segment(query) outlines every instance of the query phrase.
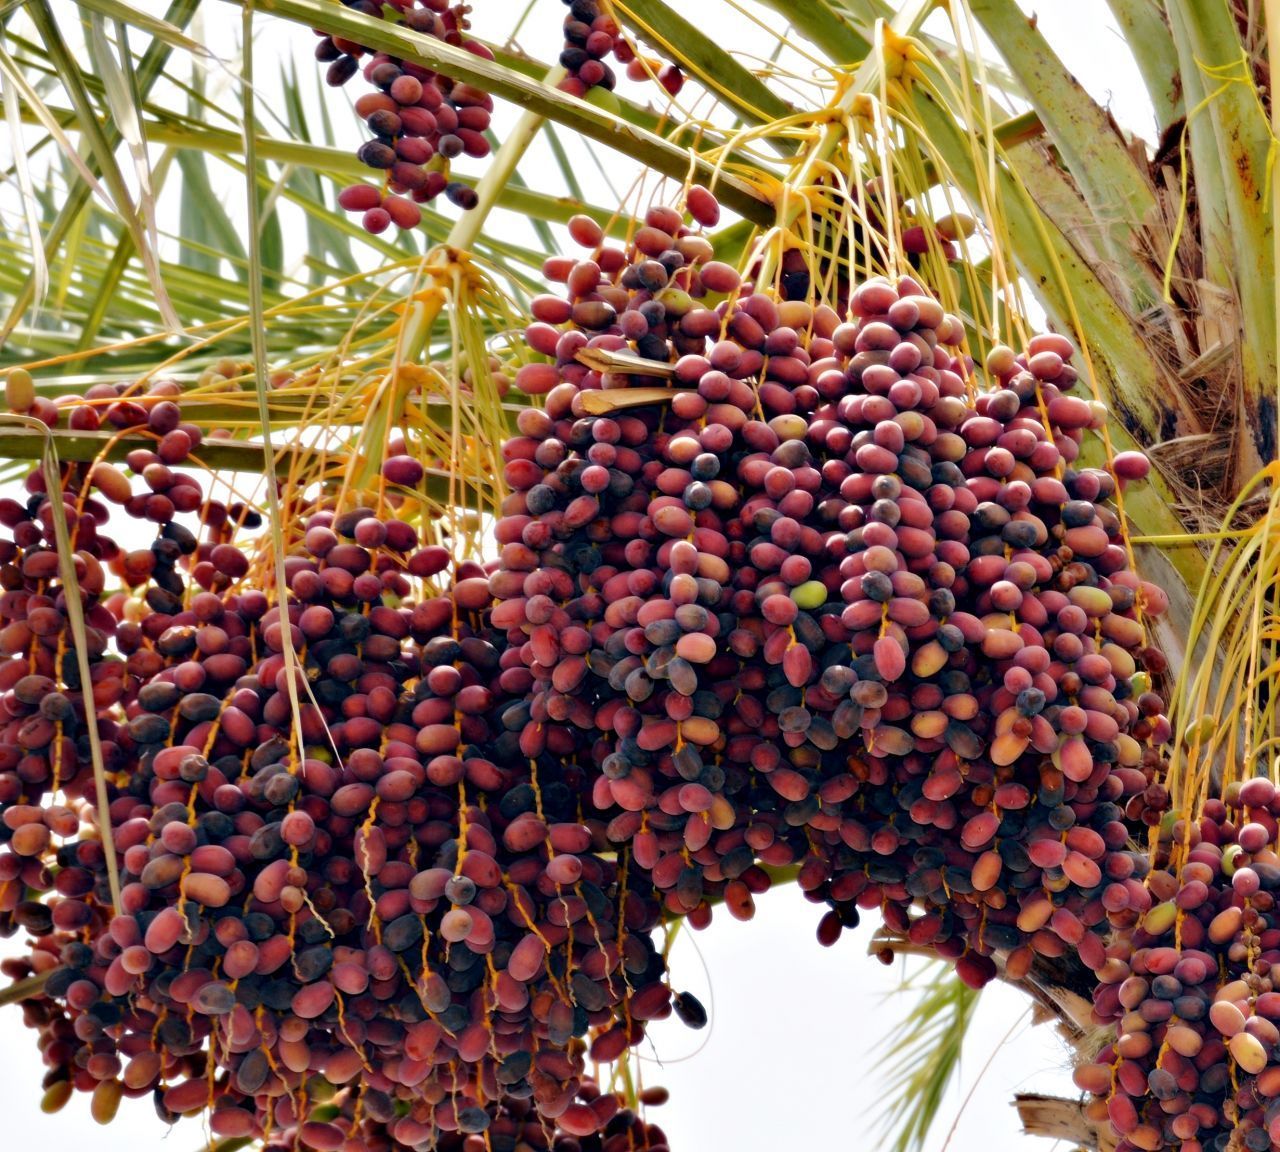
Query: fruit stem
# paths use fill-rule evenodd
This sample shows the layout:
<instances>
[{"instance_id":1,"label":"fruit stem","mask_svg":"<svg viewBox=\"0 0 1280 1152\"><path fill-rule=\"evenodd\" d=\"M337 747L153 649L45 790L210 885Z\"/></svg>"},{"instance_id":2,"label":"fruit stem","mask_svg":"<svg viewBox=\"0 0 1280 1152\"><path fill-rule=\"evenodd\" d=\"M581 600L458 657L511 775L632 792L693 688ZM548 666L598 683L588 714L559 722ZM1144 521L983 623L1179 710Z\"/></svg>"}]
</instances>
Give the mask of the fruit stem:
<instances>
[{"instance_id":1,"label":"fruit stem","mask_svg":"<svg viewBox=\"0 0 1280 1152\"><path fill-rule=\"evenodd\" d=\"M546 121L545 116L531 109L524 112L495 154L487 170L475 187L478 198L476 206L463 214L455 224L446 241L448 246L464 251L469 251L480 234L488 215L531 143L541 130ZM547 72L543 80L548 86L555 87L568 74L563 67L557 66Z\"/></svg>"},{"instance_id":2,"label":"fruit stem","mask_svg":"<svg viewBox=\"0 0 1280 1152\"><path fill-rule=\"evenodd\" d=\"M1271 182L1271 218L1270 223L1274 249L1274 259L1280 262L1280 227L1276 226L1280 218L1280 188L1273 177ZM1280 35L1280 0L1264 0L1265 22L1270 36ZM1268 66L1269 70L1270 90L1273 94L1280 81L1280 53L1269 52ZM1273 144L1280 130L1280 109L1275 100L1271 100L1270 116ZM1277 331L1280 332L1280 291L1274 294L1275 302L1275 319ZM1276 433L1280 436L1280 410L1276 412ZM1276 380L1276 386L1280 390L1280 380Z\"/></svg>"},{"instance_id":3,"label":"fruit stem","mask_svg":"<svg viewBox=\"0 0 1280 1152\"><path fill-rule=\"evenodd\" d=\"M46 972L17 981L7 987L0 990L0 1006L17 1003L36 998L42 995L46 983L51 973Z\"/></svg>"},{"instance_id":4,"label":"fruit stem","mask_svg":"<svg viewBox=\"0 0 1280 1152\"><path fill-rule=\"evenodd\" d=\"M464 211L454 225L444 243L444 260L432 259L426 270L426 286L415 293L416 298L407 303L393 360L393 373L400 365L418 363L427 345L433 325L446 301L446 294L456 287L457 254L469 252L481 234L488 216L528 148L545 123L546 117L529 109L524 113L493 156L490 166L475 188L478 199L474 208ZM363 442L363 458L354 478L355 487L362 488L373 484L381 468L381 452L369 446L385 446L388 420L398 422L409 390L409 384L397 381L393 395L372 413ZM567 75L565 69L558 66L548 71L544 79L548 85L554 86ZM450 303L457 307L456 294Z\"/></svg>"},{"instance_id":5,"label":"fruit stem","mask_svg":"<svg viewBox=\"0 0 1280 1152\"><path fill-rule=\"evenodd\" d=\"M443 269L436 261L424 270L427 284L406 301L395 350L385 383L372 403L368 419L358 441L358 450L351 458L352 470L348 472L348 482L358 492L374 487L380 474L391 427L399 425L412 384L399 371L402 365L419 363L427 346L432 328L446 300L446 283L450 276L450 260ZM436 249L434 255L439 256L442 250Z\"/></svg>"},{"instance_id":6,"label":"fruit stem","mask_svg":"<svg viewBox=\"0 0 1280 1152\"><path fill-rule=\"evenodd\" d=\"M876 26L875 49L861 64L833 103L828 108L825 123L815 145L803 153L803 163L784 180L776 198L777 218L774 232L785 233L802 213L807 202L803 195L790 194L804 189L814 182L816 175L833 156L847 135L846 122L862 98L883 85L886 57L893 44L914 34L937 4L937 0L907 0L890 20L878 20ZM767 284L772 276L777 245L766 242L760 245L761 269L757 285Z\"/></svg>"},{"instance_id":7,"label":"fruit stem","mask_svg":"<svg viewBox=\"0 0 1280 1152\"><path fill-rule=\"evenodd\" d=\"M254 5L245 5L242 16L242 51L241 80L243 99L243 131L248 221L250 330L258 413L261 426L264 490L272 541L272 571L276 603L283 619L287 619L289 587L285 564L286 536L278 483L275 474L275 460L267 398L269 390L261 252L262 243L261 208L257 193L258 161L256 149L256 95L253 85L253 27ZM282 628L282 652L298 756L306 745L298 687L301 665L291 637L291 628Z\"/></svg>"},{"instance_id":8,"label":"fruit stem","mask_svg":"<svg viewBox=\"0 0 1280 1152\"><path fill-rule=\"evenodd\" d=\"M65 507L60 499L50 499L47 504L54 533L59 573L65 593L67 624L72 637L80 683L84 686L91 685L91 672L85 637L85 611L82 597L70 593L78 584L73 549L73 541L66 517ZM96 808L112 903L113 912L118 915L121 910L121 888L109 807L109 799L101 739L97 726L90 724L88 728L88 740L95 785ZM62 491L61 471L52 430L43 421L21 414L2 414L0 422L22 427L42 436L41 464L46 490L51 495Z\"/></svg>"}]
</instances>

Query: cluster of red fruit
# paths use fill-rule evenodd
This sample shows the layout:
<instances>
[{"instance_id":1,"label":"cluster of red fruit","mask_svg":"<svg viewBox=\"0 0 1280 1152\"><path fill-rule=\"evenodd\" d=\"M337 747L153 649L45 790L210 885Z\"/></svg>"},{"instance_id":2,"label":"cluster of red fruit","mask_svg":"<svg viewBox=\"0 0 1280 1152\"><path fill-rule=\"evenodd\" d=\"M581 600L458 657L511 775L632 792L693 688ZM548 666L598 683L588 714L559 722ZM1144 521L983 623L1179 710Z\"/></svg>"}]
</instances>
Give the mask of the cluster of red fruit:
<instances>
[{"instance_id":1,"label":"cluster of red fruit","mask_svg":"<svg viewBox=\"0 0 1280 1152\"><path fill-rule=\"evenodd\" d=\"M962 329L912 277L855 286L848 316L762 291L714 256L715 198L695 187L680 211L655 207L623 248L582 217L569 226L584 255L546 266L565 295L537 297L516 387L546 400L523 411L509 442L495 561L456 565L384 496L365 507L298 506L286 524L285 588L275 590L259 514L210 499L181 465L201 443L170 383L145 392L100 387L66 409L33 401L47 421L148 431L156 445L129 455L129 474L103 462L28 477L28 502L0 501L0 708L0 918L34 937L31 956L9 974L46 980L24 1011L41 1033L50 1093L90 1090L104 1116L122 1094L153 1093L163 1116L209 1109L215 1133L358 1152L400 1147L665 1148L663 1135L586 1077L586 1060L615 1061L666 1014L705 1025L697 1000L672 991L654 932L670 916L705 925L717 901L745 920L775 867L796 866L802 892L828 909L817 934L828 945L869 909L977 984L1071 952L1099 976L1098 1013L1124 1029L1087 1083L1131 1146L1156 1149L1244 1118L1246 1144L1271 1126L1272 900L1276 800L1254 781L1228 800L1249 810L1243 826L1208 808L1183 859L1156 873L1131 845L1165 817L1164 706L1151 681L1164 670L1143 623L1166 607L1162 592L1133 573L1113 496L1147 474L1146 458L1123 453L1105 470L1077 467L1081 445L1106 412L1076 395L1071 343L1051 334L988 357L989 390L978 392ZM424 468L400 441L382 470L392 493L418 486ZM112 507L153 527L149 546L127 551L107 534ZM94 755L106 771L114 860L109 859L92 788ZM65 586L53 537L59 504L73 540L76 585ZM67 596L79 601L86 630L73 630Z\"/></svg>"},{"instance_id":2,"label":"cluster of red fruit","mask_svg":"<svg viewBox=\"0 0 1280 1152\"><path fill-rule=\"evenodd\" d=\"M152 1094L162 1117L209 1110L212 1131L325 1148L426 1147L525 1124L611 1150L620 1135L662 1148L662 1137L586 1080L585 1060L612 1061L644 1038L646 1023L678 1011L698 1024L696 1001L672 995L654 936L662 911L647 880L607 840L603 822L583 803L581 774L552 755L524 756L507 722L506 672L516 661L489 621L488 572L477 563L458 564L389 507L313 508L288 519L285 595L275 596L259 513L213 499L183 466L202 440L182 419L177 386L162 381L146 391L99 386L66 407L33 400L30 411L50 424L114 428L155 441L129 454L125 470L104 462L29 474L26 501L0 500L0 686L5 744L0 754L0 930L32 937L29 957L5 964L9 976L43 978L41 994L23 1005L28 1022L39 1030L51 1103L77 1089L93 1093L95 1116L107 1119L123 1095ZM75 583L65 584L55 543L59 508L71 541ZM401 454L385 464L391 483L417 484L422 465ZM358 1113L348 1126L332 1118L326 1085L342 1087ZM123 511L127 535L153 538L130 550L110 523ZM106 777L107 810L96 808L94 756Z\"/></svg>"},{"instance_id":3,"label":"cluster of red fruit","mask_svg":"<svg viewBox=\"0 0 1280 1152\"><path fill-rule=\"evenodd\" d=\"M356 99L355 108L372 136L356 153L361 162L382 175L379 184L359 183L343 188L338 198L341 208L360 213L364 229L378 235L393 225L410 230L421 222L421 205L443 194L455 205L466 210L477 204L476 193L467 183L450 179L450 161L462 155L483 159L492 150L487 134L494 106L492 96L475 86L344 38L323 35L316 49L317 60L328 63L326 81L339 88L358 74L373 88ZM616 80L605 58L612 56L628 64L628 73L641 80L652 74L672 96L680 90L684 79L677 66L650 62L637 56L614 20L596 0L565 0L569 7L564 22L565 47L559 59L567 74L559 87L580 97L596 87L611 91ZM494 59L491 50L468 34L470 5L463 0L393 0L385 5L371 0L342 0L349 9L374 18L390 20L486 60Z\"/></svg>"}]
</instances>

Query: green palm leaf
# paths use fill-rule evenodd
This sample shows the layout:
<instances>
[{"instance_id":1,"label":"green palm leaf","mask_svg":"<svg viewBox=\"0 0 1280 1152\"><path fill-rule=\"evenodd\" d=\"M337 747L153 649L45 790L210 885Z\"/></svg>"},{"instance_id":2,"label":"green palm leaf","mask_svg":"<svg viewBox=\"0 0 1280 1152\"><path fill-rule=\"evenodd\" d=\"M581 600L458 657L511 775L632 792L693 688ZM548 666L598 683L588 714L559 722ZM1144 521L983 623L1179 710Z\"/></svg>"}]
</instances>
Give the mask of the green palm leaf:
<instances>
[{"instance_id":1,"label":"green palm leaf","mask_svg":"<svg viewBox=\"0 0 1280 1152\"><path fill-rule=\"evenodd\" d=\"M964 1044L981 994L963 983L946 964L933 963L905 980L894 997L916 996L900 1027L901 1042L897 1045L884 1080L885 1103L877 1119L891 1139L893 1152L922 1152L951 1086L959 1073Z\"/></svg>"}]
</instances>

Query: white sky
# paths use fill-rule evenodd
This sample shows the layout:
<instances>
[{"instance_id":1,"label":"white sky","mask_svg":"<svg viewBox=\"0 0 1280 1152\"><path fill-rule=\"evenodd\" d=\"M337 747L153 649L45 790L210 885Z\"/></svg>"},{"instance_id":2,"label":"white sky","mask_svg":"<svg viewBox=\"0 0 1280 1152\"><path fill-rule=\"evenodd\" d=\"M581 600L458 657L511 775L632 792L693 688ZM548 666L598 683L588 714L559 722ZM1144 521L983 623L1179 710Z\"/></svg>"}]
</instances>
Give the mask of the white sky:
<instances>
[{"instance_id":1,"label":"white sky","mask_svg":"<svg viewBox=\"0 0 1280 1152\"><path fill-rule=\"evenodd\" d=\"M761 898L755 922L744 926L721 914L704 934L682 933L673 951L673 982L709 1002L708 971L716 1009L709 1036L666 1025L655 1037L664 1066L646 1068L646 1079L671 1089L671 1103L651 1113L669 1135L674 1152L777 1152L782 1149L867 1150L888 1146L871 1122L882 1107L884 1069L891 1064L910 998L893 994L904 974L900 967L886 968L866 955L870 923L825 950L813 935L821 911L792 888ZM1022 1135L1011 1103L1014 1093L1027 1090L1072 1094L1066 1049L1048 1027L1030 1028L1025 997L998 984L985 991L965 1049L962 1072L927 1143L928 1152L970 1152L1051 1146ZM42 1068L33 1035L23 1029L16 1009L0 1010L0 1152L11 1148L111 1152L197 1152L204 1144L199 1123L186 1121L167 1134L147 1101L125 1101L115 1124L101 1129L90 1120L87 1098L78 1096L56 1117L38 1111ZM1109 101L1120 123L1151 136L1150 113L1128 52L1115 30L1104 0L1045 1L1038 12L1040 27L1094 97ZM478 23L509 26L526 0L476 0ZM751 30L744 20L715 31L731 49L750 46ZM527 29L521 42L547 59L554 36ZM225 27L233 22L234 8L209 5L207 17ZM581 170L588 192L607 203L599 175ZM282 44L283 25L259 41L263 50ZM226 200L235 207L243 198L242 186L231 185ZM559 6L541 0L544 11L559 21ZM620 171L614 156L601 152L605 167ZM13 953L14 941L0 941L0 955Z\"/></svg>"}]
</instances>

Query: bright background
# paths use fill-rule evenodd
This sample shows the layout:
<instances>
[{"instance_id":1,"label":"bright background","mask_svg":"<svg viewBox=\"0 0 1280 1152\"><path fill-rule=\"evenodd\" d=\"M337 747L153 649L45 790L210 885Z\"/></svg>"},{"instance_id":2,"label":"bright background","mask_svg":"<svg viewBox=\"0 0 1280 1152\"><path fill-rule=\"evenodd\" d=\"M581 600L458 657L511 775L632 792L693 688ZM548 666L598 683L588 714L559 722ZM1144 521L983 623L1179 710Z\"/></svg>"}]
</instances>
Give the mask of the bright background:
<instances>
[{"instance_id":1,"label":"bright background","mask_svg":"<svg viewBox=\"0 0 1280 1152\"><path fill-rule=\"evenodd\" d=\"M884 1109L886 1076L904 1039L902 1025L915 993L898 991L907 972L900 963L887 968L866 954L874 925L869 920L826 950L813 937L821 912L792 887L760 898L753 923L739 924L721 912L706 932L681 932L672 952L673 986L694 992L714 1012L710 1028L697 1034L671 1022L660 1027L642 1054L645 1081L669 1087L672 1101L649 1115L666 1130L674 1152L779 1152L783 1149L880 1149L892 1144L877 1120ZM984 990L965 1045L961 1068L926 1144L928 1152L988 1152L993 1149L1053 1147L1023 1136L1011 1100L1020 1091L1073 1095L1067 1051L1050 1026L1032 1027L1028 999L998 983ZM23 1028L17 1008L0 1009L0 1149L113 1152L198 1152L205 1144L199 1121L186 1121L166 1132L147 1099L123 1102L117 1120L106 1129L92 1123L87 1096L77 1096L59 1115L45 1116L38 1110L43 1069L32 1035ZM1049 1L1036 14L1040 28L1092 96L1107 103L1120 124L1149 138L1155 131L1131 55L1116 30L1104 0ZM296 50L305 77L311 45L300 28L263 21L258 42L259 64L270 54ZM550 60L558 49L560 6L539 0L546 27L527 22L518 39L530 52ZM589 197L609 203L609 187L627 189L631 177L603 150L599 169L578 171ZM526 0L475 0L477 28L512 27ZM750 49L752 27L744 20L716 31L718 40L733 49ZM209 4L206 26L224 33L238 22L238 9ZM524 232L519 220L499 213L489 226ZM237 212L244 195L239 182L227 185L226 201ZM499 135L515 115L501 107L494 123ZM20 940L0 941L0 957L18 952ZM0 164L7 165L12 142L0 137ZM341 94L333 95L333 120L344 120Z\"/></svg>"}]
</instances>

